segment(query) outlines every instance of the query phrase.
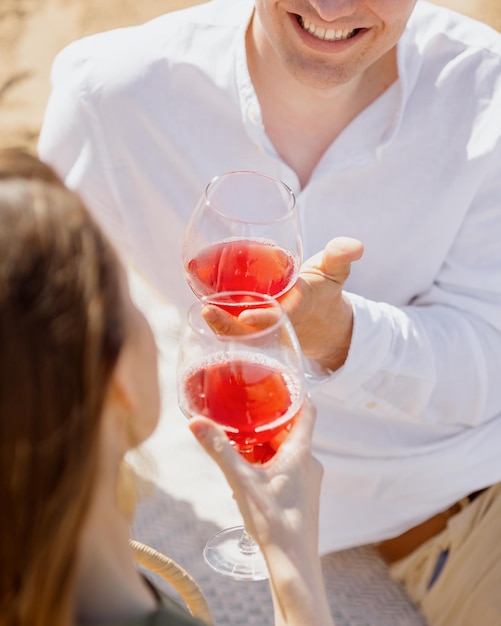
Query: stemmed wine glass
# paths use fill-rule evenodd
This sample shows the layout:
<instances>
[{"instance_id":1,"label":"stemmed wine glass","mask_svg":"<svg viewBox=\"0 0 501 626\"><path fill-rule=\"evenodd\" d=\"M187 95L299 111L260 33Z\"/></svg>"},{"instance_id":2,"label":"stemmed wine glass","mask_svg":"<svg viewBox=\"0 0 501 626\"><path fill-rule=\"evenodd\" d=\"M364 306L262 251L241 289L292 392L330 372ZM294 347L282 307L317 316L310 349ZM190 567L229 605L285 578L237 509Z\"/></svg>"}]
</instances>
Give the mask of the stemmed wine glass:
<instances>
[{"instance_id":1,"label":"stemmed wine glass","mask_svg":"<svg viewBox=\"0 0 501 626\"><path fill-rule=\"evenodd\" d=\"M232 171L215 177L207 186L198 203L185 231L182 256L183 266L188 284L197 297L225 291L242 290L267 294L280 299L296 282L302 260L302 244L294 194L288 186L277 178L253 171Z\"/></svg>"},{"instance_id":2,"label":"stemmed wine glass","mask_svg":"<svg viewBox=\"0 0 501 626\"><path fill-rule=\"evenodd\" d=\"M272 457L290 429L303 403L305 392L304 376L299 345L291 323L278 302L268 295L241 291L221 293L203 297L189 309L183 334L181 340L177 373L179 406L188 419L195 415L207 416L222 426L234 446L250 463L264 463ZM207 542L204 552L206 562L218 572L239 580L263 580L268 578L266 564L258 546L242 525L221 531ZM222 306L226 311L242 304L253 309L265 309L268 326L259 329L248 325L236 316L232 317L232 333L223 335L215 333L205 319L204 314L209 306Z\"/></svg>"}]
</instances>

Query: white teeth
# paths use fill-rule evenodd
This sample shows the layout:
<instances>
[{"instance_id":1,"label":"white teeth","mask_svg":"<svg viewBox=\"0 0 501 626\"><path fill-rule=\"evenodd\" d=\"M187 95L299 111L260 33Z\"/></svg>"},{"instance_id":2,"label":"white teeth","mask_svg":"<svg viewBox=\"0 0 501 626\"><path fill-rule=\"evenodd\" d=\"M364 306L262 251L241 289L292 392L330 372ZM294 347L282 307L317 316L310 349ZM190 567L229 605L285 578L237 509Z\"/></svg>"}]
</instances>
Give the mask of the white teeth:
<instances>
[{"instance_id":1,"label":"white teeth","mask_svg":"<svg viewBox=\"0 0 501 626\"><path fill-rule=\"evenodd\" d=\"M331 41L347 39L352 36L355 31L353 28L352 30L346 29L345 30L339 29L335 30L331 29L326 30L324 27L317 26L305 18L299 17L299 22L303 29L319 39Z\"/></svg>"}]
</instances>

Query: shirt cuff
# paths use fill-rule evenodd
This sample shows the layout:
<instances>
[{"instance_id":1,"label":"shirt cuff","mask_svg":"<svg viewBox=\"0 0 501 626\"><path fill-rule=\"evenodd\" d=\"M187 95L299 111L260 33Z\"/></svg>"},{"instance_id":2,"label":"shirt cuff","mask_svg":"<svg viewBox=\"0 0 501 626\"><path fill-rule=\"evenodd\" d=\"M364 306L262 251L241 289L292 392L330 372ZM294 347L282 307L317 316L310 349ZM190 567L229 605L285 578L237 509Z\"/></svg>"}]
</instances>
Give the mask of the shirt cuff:
<instances>
[{"instance_id":1,"label":"shirt cuff","mask_svg":"<svg viewBox=\"0 0 501 626\"><path fill-rule=\"evenodd\" d=\"M333 395L343 401L350 398L350 404L364 401L370 393L363 389L363 385L380 371L390 352L393 338L394 321L392 312L395 308L385 304L372 301L355 294L345 292L352 305L354 318L352 338L347 358L343 366L328 376L318 376L315 382L321 386L323 392Z\"/></svg>"}]
</instances>

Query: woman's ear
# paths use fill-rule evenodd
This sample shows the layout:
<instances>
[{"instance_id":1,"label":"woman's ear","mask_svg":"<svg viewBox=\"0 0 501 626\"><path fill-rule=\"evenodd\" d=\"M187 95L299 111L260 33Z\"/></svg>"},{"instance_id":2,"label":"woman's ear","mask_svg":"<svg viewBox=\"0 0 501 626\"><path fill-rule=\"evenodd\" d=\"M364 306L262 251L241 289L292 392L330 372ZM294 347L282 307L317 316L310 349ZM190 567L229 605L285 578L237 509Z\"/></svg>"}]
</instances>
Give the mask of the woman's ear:
<instances>
[{"instance_id":1,"label":"woman's ear","mask_svg":"<svg viewBox=\"0 0 501 626\"><path fill-rule=\"evenodd\" d=\"M107 403L117 414L127 418L128 440L129 448L137 446L150 436L154 430L159 420L161 406L157 358L157 349L152 331L144 315L137 308L127 295L124 304L124 315L126 330L126 336L114 369L110 377Z\"/></svg>"},{"instance_id":2,"label":"woman's ear","mask_svg":"<svg viewBox=\"0 0 501 626\"><path fill-rule=\"evenodd\" d=\"M126 413L130 414L135 411L135 407L133 387L134 387L133 373L129 364L129 360L126 346L124 346L115 365L114 369L110 378L107 395L106 402L115 408L120 409Z\"/></svg>"},{"instance_id":3,"label":"woman's ear","mask_svg":"<svg viewBox=\"0 0 501 626\"><path fill-rule=\"evenodd\" d=\"M116 491L117 503L124 514L131 520L134 513L137 497L136 476L132 469L125 461L125 454L136 445L137 439L135 432L134 405L130 388L128 368L123 366L123 361L119 358L110 378L103 409L101 439L105 465L111 463L114 474L118 470L116 477ZM114 460L119 465L113 465Z\"/></svg>"},{"instance_id":4,"label":"woman's ear","mask_svg":"<svg viewBox=\"0 0 501 626\"><path fill-rule=\"evenodd\" d=\"M157 366L157 356L156 347L149 326L145 326L141 335L136 326L136 334L131 333L123 346L114 369L110 378L106 401L107 405L122 422L115 426L125 428L126 439L128 448L136 447L151 435L158 422L160 410L160 401Z\"/></svg>"},{"instance_id":5,"label":"woman's ear","mask_svg":"<svg viewBox=\"0 0 501 626\"><path fill-rule=\"evenodd\" d=\"M119 356L109 380L104 406L104 419L108 421L108 427L112 429L115 441L120 444L123 454L133 447L137 445L140 440L135 417L138 412L134 391L134 378L127 349L125 345Z\"/></svg>"}]
</instances>

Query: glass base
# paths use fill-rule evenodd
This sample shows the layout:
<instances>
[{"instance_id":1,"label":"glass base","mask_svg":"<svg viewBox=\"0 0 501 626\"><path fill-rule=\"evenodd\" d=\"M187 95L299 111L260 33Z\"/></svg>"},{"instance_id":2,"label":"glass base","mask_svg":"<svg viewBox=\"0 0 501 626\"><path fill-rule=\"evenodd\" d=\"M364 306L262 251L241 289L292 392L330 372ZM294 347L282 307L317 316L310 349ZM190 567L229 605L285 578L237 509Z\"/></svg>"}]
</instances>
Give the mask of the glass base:
<instances>
[{"instance_id":1,"label":"glass base","mask_svg":"<svg viewBox=\"0 0 501 626\"><path fill-rule=\"evenodd\" d=\"M256 581L267 580L269 576L265 560L258 546L246 532L243 526L238 526L220 531L210 538L204 549L204 557L207 564L220 574L242 581Z\"/></svg>"}]
</instances>

